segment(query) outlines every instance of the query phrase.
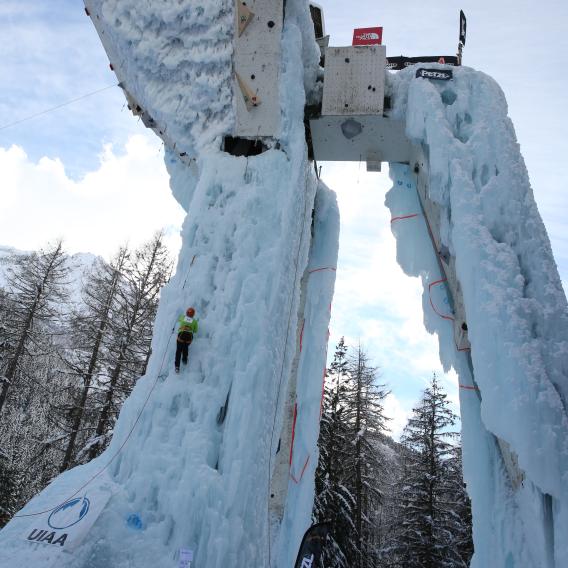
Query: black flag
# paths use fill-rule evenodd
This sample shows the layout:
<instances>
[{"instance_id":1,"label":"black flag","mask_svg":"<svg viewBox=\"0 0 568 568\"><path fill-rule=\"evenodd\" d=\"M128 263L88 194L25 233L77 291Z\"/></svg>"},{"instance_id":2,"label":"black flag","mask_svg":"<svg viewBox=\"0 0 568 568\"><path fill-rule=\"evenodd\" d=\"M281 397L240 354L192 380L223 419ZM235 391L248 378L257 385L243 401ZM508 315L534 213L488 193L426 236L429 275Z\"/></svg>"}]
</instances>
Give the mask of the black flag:
<instances>
[{"instance_id":1,"label":"black flag","mask_svg":"<svg viewBox=\"0 0 568 568\"><path fill-rule=\"evenodd\" d=\"M300 547L295 565L295 568L319 568L321 564L322 551L329 532L329 523L324 522L313 525L307 530L304 536Z\"/></svg>"},{"instance_id":2,"label":"black flag","mask_svg":"<svg viewBox=\"0 0 568 568\"><path fill-rule=\"evenodd\" d=\"M465 14L461 9L460 12L460 28L459 43L465 47L466 39L467 23Z\"/></svg>"}]
</instances>

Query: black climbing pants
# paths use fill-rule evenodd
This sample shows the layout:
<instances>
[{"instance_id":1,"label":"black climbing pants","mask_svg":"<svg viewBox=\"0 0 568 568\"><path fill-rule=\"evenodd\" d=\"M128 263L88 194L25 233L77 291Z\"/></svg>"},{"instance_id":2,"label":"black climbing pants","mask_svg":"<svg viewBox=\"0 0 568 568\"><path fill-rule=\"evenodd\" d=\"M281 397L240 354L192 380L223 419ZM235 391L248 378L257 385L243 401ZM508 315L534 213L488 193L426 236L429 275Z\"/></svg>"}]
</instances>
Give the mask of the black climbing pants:
<instances>
[{"instance_id":1,"label":"black climbing pants","mask_svg":"<svg viewBox=\"0 0 568 568\"><path fill-rule=\"evenodd\" d=\"M179 367L180 360L187 364L187 353L191 344L193 340L193 333L187 331L183 331L178 334L176 353L176 368Z\"/></svg>"},{"instance_id":2,"label":"black climbing pants","mask_svg":"<svg viewBox=\"0 0 568 568\"><path fill-rule=\"evenodd\" d=\"M188 356L188 352L189 344L180 342L178 340L176 349L175 360L175 366L177 369L180 365L180 361L183 357L183 362L187 364Z\"/></svg>"}]
</instances>

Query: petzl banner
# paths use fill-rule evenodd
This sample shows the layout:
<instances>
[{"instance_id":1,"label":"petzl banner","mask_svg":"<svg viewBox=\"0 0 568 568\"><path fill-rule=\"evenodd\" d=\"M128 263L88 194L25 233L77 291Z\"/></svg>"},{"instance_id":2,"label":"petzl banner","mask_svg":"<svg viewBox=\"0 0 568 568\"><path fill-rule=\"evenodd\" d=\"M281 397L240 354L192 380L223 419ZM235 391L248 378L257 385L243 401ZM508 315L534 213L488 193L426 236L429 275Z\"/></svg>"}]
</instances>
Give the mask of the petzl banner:
<instances>
[{"instance_id":1,"label":"petzl banner","mask_svg":"<svg viewBox=\"0 0 568 568\"><path fill-rule=\"evenodd\" d=\"M452 70L436 69L429 69L421 68L416 71L416 78L422 78L436 80L450 80L453 78L453 74Z\"/></svg>"}]
</instances>

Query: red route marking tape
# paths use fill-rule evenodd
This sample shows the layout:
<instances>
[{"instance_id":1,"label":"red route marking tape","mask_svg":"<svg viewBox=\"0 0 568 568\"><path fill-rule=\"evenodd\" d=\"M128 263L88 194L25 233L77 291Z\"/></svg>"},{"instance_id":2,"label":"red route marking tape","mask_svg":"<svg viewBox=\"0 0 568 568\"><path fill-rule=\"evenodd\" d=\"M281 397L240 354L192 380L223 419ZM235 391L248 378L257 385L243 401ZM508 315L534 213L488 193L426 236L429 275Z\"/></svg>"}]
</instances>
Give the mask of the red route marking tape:
<instances>
[{"instance_id":1,"label":"red route marking tape","mask_svg":"<svg viewBox=\"0 0 568 568\"><path fill-rule=\"evenodd\" d=\"M319 268L308 271L308 274L311 274L316 272L329 270L334 271L336 271L336 267L321 267L323 268Z\"/></svg>"},{"instance_id":2,"label":"red route marking tape","mask_svg":"<svg viewBox=\"0 0 568 568\"><path fill-rule=\"evenodd\" d=\"M310 459L309 453L300 474L299 479L297 479L292 472L293 451L294 447L295 435L295 429L297 417L297 402L294 405L294 412L292 430L292 438L290 450L289 465L290 470L289 473L292 480L297 484L299 484L304 474Z\"/></svg>"},{"instance_id":3,"label":"red route marking tape","mask_svg":"<svg viewBox=\"0 0 568 568\"><path fill-rule=\"evenodd\" d=\"M443 283L447 281L446 279L441 279L436 281L429 284L429 298L430 304L434 312L440 317L449 321L455 322L455 318L443 314L438 311L434 305L431 294L431 288L436 285ZM396 221L414 218L419 217L421 214L413 214L405 215L393 217L391 220L391 224ZM456 347L457 351L471 351L471 348L460 348L456 342ZM426 222L431 235L431 229L426 216ZM474 387L473 390L477 390Z\"/></svg>"},{"instance_id":4,"label":"red route marking tape","mask_svg":"<svg viewBox=\"0 0 568 568\"><path fill-rule=\"evenodd\" d=\"M453 322L455 321L455 317L445 315L439 312L434 305L431 294L431 289L433 286L441 284L447 282L447 279L443 278L433 282L429 284L429 298L430 304L434 312L440 317L446 320ZM458 352L471 351L471 348L466 347L460 348L454 338L455 345Z\"/></svg>"},{"instance_id":5,"label":"red route marking tape","mask_svg":"<svg viewBox=\"0 0 568 568\"><path fill-rule=\"evenodd\" d=\"M396 221L401 220L413 218L420 216L419 214L408 214L410 215L399 216L393 217L390 222L392 223Z\"/></svg>"},{"instance_id":6,"label":"red route marking tape","mask_svg":"<svg viewBox=\"0 0 568 568\"><path fill-rule=\"evenodd\" d=\"M475 386L471 386L459 384L459 388L462 389L467 390L478 391L479 389L479 388Z\"/></svg>"},{"instance_id":7,"label":"red route marking tape","mask_svg":"<svg viewBox=\"0 0 568 568\"><path fill-rule=\"evenodd\" d=\"M295 403L294 406L293 422L292 429L292 437L290 451L289 462L290 468L292 464L292 463L295 434L295 428L297 416L297 403Z\"/></svg>"},{"instance_id":8,"label":"red route marking tape","mask_svg":"<svg viewBox=\"0 0 568 568\"><path fill-rule=\"evenodd\" d=\"M450 321L454 321L456 320L452 316L448 316L441 313L436 309L432 300L431 291L432 287L443 283L447 282L447 279L444 278L433 282L429 284L429 300L432 308L436 314L442 318L447 320Z\"/></svg>"},{"instance_id":9,"label":"red route marking tape","mask_svg":"<svg viewBox=\"0 0 568 568\"><path fill-rule=\"evenodd\" d=\"M302 479L310 459L310 455L308 455L305 462L300 474L299 479L298 479L293 475L291 471L290 472L290 476L293 481L297 484L299 484Z\"/></svg>"}]
</instances>

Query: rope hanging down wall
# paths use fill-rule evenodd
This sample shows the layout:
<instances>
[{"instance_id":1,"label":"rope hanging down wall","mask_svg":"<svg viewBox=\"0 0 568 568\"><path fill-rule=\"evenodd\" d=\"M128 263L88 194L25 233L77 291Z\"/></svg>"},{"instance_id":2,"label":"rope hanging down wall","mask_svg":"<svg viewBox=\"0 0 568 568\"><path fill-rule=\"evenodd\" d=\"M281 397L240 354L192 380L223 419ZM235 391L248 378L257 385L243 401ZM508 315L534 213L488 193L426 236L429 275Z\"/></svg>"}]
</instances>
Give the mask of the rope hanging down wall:
<instances>
[{"instance_id":1,"label":"rope hanging down wall","mask_svg":"<svg viewBox=\"0 0 568 568\"><path fill-rule=\"evenodd\" d=\"M175 325L171 332L165 347L159 370L154 381L134 422L127 434L124 440L117 450L106 464L92 476L72 494L67 498L50 508L38 512L14 515L14 518L18 518L33 517L48 513L53 511L71 500L103 473L107 470L120 454L128 442L137 426L144 411L162 375L165 360L171 340L175 331ZM185 286L190 272L196 257L194 254L191 262L184 280L182 290Z\"/></svg>"}]
</instances>

